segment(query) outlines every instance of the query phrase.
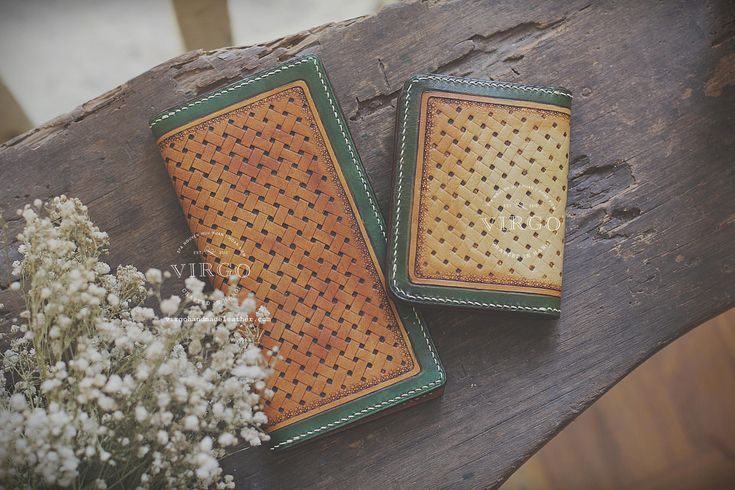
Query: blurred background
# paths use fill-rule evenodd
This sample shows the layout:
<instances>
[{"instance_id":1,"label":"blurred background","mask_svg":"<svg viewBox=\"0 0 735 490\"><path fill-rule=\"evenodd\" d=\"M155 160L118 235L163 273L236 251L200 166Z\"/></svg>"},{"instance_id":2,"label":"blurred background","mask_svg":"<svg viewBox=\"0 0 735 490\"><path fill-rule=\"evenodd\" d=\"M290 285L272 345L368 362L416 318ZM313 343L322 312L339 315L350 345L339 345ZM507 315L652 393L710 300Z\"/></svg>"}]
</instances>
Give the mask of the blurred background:
<instances>
[{"instance_id":1,"label":"blurred background","mask_svg":"<svg viewBox=\"0 0 735 490\"><path fill-rule=\"evenodd\" d=\"M64 113L169 59L193 49L213 49L226 46L258 44L330 22L348 19L372 13L390 1L378 0L267 0L130 0L122 1L100 0L0 0L0 103L4 109L0 116L0 143Z\"/></svg>"},{"instance_id":2,"label":"blurred background","mask_svg":"<svg viewBox=\"0 0 735 490\"><path fill-rule=\"evenodd\" d=\"M99 0L0 0L0 127L0 143L64 113L171 58L193 49L213 49L226 46L257 44L323 24L374 13L391 0L269 0L129 0L122 2ZM539 451L504 484L503 489L664 489L735 488L735 308L684 336L639 367Z\"/></svg>"}]
</instances>

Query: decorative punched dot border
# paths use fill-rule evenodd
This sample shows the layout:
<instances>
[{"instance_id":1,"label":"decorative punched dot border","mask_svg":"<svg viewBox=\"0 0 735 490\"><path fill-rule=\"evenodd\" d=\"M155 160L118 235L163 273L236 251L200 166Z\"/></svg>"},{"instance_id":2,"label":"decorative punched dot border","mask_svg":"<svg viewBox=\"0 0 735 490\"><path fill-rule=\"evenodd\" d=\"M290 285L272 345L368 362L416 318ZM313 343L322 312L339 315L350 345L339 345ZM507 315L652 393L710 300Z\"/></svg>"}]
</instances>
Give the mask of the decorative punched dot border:
<instances>
[{"instance_id":1,"label":"decorative punched dot border","mask_svg":"<svg viewBox=\"0 0 735 490\"><path fill-rule=\"evenodd\" d=\"M160 122L176 114L255 82L287 70L303 63L312 62L320 81L322 90L328 101L354 165L384 240L387 238L382 216L379 211L373 197L361 164L357 161L356 152L350 139L347 135L346 129L321 69L317 58L313 56L307 56L264 73L256 77L248 79L242 81L178 108L161 115L150 123L151 130ZM375 411L397 403L442 384L444 379L444 374L427 332L415 309L410 307L412 313L425 341L437 371L438 378L419 387L409 390L404 393L362 409L332 422L294 436L273 446L271 451L281 447L330 429L337 427Z\"/></svg>"},{"instance_id":2,"label":"decorative punched dot border","mask_svg":"<svg viewBox=\"0 0 735 490\"><path fill-rule=\"evenodd\" d=\"M529 280L526 285L554 289L553 281L561 281L561 262L555 262L561 251L545 254L550 235L535 233L524 237L514 236L497 237L492 244L482 242L488 233L482 226L474 227L481 220L474 215L486 206L497 206L491 202L505 193L508 200L524 199L535 186L546 189L540 197L550 205L550 213L558 209L548 194L552 188L557 192L566 192L565 180L546 170L554 166L553 157L562 157L563 138L569 134L561 127L552 139L550 132L569 121L570 116L556 110L510 106L506 103L494 103L463 99L461 94L448 93L443 97L429 97L422 115L426 144L418 148L415 183L423 189L415 205L419 208L416 244L412 249L417 256L407 264L417 278L430 280L445 279L464 282L468 288L484 283L489 279L483 269L495 261L499 267L496 273L521 274L543 274ZM466 230L454 237L466 242L469 247L463 257L458 254L456 241L444 234L441 223L446 216L469 219ZM487 182L488 173L497 171L495 165L484 161L482 153L496 151L500 155L512 150L510 166ZM514 261L498 255L506 246L514 247L522 244L527 251L521 250ZM547 159L538 172L528 176L528 170L519 171L516 165L533 165L537 159ZM485 199L472 202L482 186L496 184ZM447 202L449 198L466 201L466 206L452 210ZM470 141L460 142L457 138L467 131L474 135ZM464 155L471 160L483 163L482 168L471 165L467 167ZM536 154L536 146L544 145L548 155ZM491 126L495 131L491 139L487 133L478 133ZM509 121L511 131L497 137ZM531 123L527 118L539 115L543 120ZM426 215L430 206L437 206L436 214ZM446 257L436 251L447 251L450 246L452 253ZM533 207L542 207L540 201L528 208L534 216ZM476 169L483 178L473 181ZM445 164L457 157L457 166ZM449 224L449 233L457 226ZM549 126L541 130L542 123ZM566 169L563 163L558 169Z\"/></svg>"},{"instance_id":3,"label":"decorative punched dot border","mask_svg":"<svg viewBox=\"0 0 735 490\"><path fill-rule=\"evenodd\" d=\"M393 236L393 244L392 265L389 279L394 290L411 299L468 306L488 307L516 311L541 312L545 313L549 312L560 313L560 309L551 307L535 307L496 302L489 302L458 299L435 294L420 294L407 291L399 286L397 280L397 254L401 219L402 197L402 191L406 142L406 130L411 92L416 83L426 80L432 80L469 85L493 87L545 93L568 97L571 101L572 95L564 91L516 84L505 82L488 81L436 75L427 75L413 78L408 86L404 100L404 109L401 121L401 128L400 155L398 163L398 183L395 215L395 224Z\"/></svg>"}]
</instances>

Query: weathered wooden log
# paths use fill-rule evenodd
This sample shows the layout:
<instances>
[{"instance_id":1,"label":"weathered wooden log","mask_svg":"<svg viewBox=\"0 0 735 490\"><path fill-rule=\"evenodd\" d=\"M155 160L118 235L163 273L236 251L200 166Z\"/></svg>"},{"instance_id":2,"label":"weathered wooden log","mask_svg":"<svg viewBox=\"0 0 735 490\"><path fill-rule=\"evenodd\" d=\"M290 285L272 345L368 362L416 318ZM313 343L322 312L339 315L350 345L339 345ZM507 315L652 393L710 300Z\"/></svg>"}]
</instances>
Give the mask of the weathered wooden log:
<instances>
[{"instance_id":1,"label":"weathered wooden log","mask_svg":"<svg viewBox=\"0 0 735 490\"><path fill-rule=\"evenodd\" d=\"M546 441L639 363L691 328L735 305L735 110L735 13L730 2L626 2L591 4L575 1L529 2L450 1L393 5L370 17L329 25L262 45L186 54L151 70L66 115L9 142L0 148L0 204L14 235L21 226L13 211L30 200L64 193L82 198L90 207L93 218L112 238L111 262L161 267L182 261L176 250L189 233L146 122L151 115L190 97L307 51L321 55L384 211L389 199L396 95L405 80L413 74L435 72L568 87L575 92L563 307L560 321L541 320L510 314L439 308L422 308L449 376L443 398L280 454L250 449L228 459L225 466L236 475L239 488L380 487L496 486ZM1 319L6 327L17 305L7 290L7 270L3 264L0 300L10 306Z\"/></svg>"}]
</instances>

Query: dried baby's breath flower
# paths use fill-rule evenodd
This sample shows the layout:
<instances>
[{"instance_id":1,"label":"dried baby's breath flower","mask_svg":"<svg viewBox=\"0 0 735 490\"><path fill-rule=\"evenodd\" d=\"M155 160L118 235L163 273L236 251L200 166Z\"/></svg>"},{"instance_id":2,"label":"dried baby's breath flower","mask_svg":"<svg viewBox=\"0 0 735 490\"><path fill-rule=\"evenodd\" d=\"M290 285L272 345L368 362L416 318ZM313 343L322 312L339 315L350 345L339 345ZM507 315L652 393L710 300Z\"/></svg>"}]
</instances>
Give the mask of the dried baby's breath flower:
<instances>
[{"instance_id":1,"label":"dried baby's breath flower","mask_svg":"<svg viewBox=\"0 0 735 490\"><path fill-rule=\"evenodd\" d=\"M0 482L9 487L139 488L234 488L233 477L223 474L217 460L242 441L254 446L268 439L262 428L267 421L262 404L271 391L264 388L271 369L257 345L260 324L269 321L271 315L250 296L241 301L218 291L206 293L202 282L194 278L186 279L187 296L160 299L160 287L166 275L152 268L144 275L132 266L120 266L114 271L99 259L109 246L108 237L90 221L86 207L78 200L62 196L45 203L37 201L19 211L26 224L19 238L22 258L11 267L18 280L10 288L21 292L27 308L11 328L10 348L3 353L0 372L7 381L0 388Z\"/></svg>"}]
</instances>

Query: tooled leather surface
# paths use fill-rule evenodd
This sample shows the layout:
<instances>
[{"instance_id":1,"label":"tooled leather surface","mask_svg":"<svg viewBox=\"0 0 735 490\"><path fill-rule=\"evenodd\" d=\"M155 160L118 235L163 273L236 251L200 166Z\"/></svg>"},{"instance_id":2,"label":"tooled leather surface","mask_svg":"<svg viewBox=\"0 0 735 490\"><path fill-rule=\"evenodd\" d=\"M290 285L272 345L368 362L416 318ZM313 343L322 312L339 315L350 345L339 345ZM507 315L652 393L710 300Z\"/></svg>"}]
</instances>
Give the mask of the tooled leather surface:
<instances>
[{"instance_id":1,"label":"tooled leather surface","mask_svg":"<svg viewBox=\"0 0 735 490\"><path fill-rule=\"evenodd\" d=\"M563 246L569 142L569 115L562 112L500 104L431 96L427 104L426 119L421 173L414 275L419 278L457 281L470 287L479 284L509 285L560 291L562 280Z\"/></svg>"},{"instance_id":2,"label":"tooled leather surface","mask_svg":"<svg viewBox=\"0 0 735 490\"><path fill-rule=\"evenodd\" d=\"M283 361L278 361L271 385L275 392L266 409L270 426L282 426L295 417L321 410L330 403L348 399L364 390L390 385L400 376L412 370L415 362L401 332L402 327L390 306L386 291L365 243L349 201L335 173L335 163L328 152L303 89L294 86L187 129L159 142L159 146L200 250L215 249L202 257L216 270L223 264L248 264L252 273L238 282L243 291L251 291L273 312L273 322L267 325L262 344L267 348L279 346ZM214 286L223 287L225 273L214 277Z\"/></svg>"}]
</instances>

